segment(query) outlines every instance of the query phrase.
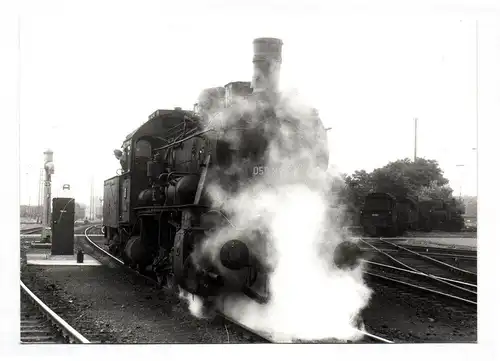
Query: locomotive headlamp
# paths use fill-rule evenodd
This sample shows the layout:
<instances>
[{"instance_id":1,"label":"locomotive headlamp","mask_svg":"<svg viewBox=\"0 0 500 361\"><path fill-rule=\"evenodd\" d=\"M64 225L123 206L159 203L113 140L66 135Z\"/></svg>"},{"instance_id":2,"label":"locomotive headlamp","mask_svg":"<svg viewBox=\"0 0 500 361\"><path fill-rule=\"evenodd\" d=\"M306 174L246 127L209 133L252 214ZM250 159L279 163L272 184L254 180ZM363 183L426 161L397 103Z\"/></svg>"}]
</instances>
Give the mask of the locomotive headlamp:
<instances>
[{"instance_id":1,"label":"locomotive headlamp","mask_svg":"<svg viewBox=\"0 0 500 361\"><path fill-rule=\"evenodd\" d=\"M238 270L243 268L249 265L250 261L250 252L248 248L244 242L237 240L230 240L223 245L220 251L220 259L223 266L229 269L234 270Z\"/></svg>"},{"instance_id":2,"label":"locomotive headlamp","mask_svg":"<svg viewBox=\"0 0 500 361\"><path fill-rule=\"evenodd\" d=\"M363 254L363 252L358 245L350 241L345 241L336 246L334 253L334 262L336 266L342 269L353 269L358 265L359 261Z\"/></svg>"}]
</instances>

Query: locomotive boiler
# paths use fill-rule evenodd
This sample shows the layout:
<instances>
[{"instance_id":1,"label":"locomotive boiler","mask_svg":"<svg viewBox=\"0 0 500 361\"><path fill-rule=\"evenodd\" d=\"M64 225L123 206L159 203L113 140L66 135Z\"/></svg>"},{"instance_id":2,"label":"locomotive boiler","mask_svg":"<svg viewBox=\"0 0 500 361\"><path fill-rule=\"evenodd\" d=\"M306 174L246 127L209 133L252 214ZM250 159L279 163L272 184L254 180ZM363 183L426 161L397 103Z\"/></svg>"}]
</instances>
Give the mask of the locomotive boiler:
<instances>
[{"instance_id":1,"label":"locomotive boiler","mask_svg":"<svg viewBox=\"0 0 500 361\"><path fill-rule=\"evenodd\" d=\"M205 299L227 292L242 292L252 297L265 301L261 289L269 269L265 261L265 247L257 246L266 242L265 232L259 229L238 229L218 236L217 249L209 254L200 254L203 242L223 227L231 228L232 214L209 193L209 185L215 183L227 194L237 194L243 187L250 187L282 164L280 156L293 160L294 172L278 172L276 176L283 182L302 182L314 187L315 180L312 172L300 170L310 168L311 161L317 171L325 171L328 166L328 149L325 129L316 110L311 108L298 114L286 111L285 101L278 90L282 50L282 40L273 38L254 39L253 82L232 82L223 87L206 89L201 93L194 111L180 109L158 110L151 114L146 122L126 137L121 150L116 150L115 155L121 165L120 174L104 181L103 224L110 251L129 265L145 273L154 274L161 283L178 286Z\"/></svg>"}]
</instances>

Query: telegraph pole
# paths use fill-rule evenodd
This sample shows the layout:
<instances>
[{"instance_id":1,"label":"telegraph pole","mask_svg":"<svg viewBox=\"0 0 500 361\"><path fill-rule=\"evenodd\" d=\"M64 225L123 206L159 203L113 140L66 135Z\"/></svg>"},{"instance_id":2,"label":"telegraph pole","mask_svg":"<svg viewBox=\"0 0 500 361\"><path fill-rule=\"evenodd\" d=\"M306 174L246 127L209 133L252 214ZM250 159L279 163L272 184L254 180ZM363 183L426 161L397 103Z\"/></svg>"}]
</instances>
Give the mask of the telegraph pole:
<instances>
[{"instance_id":1,"label":"telegraph pole","mask_svg":"<svg viewBox=\"0 0 500 361\"><path fill-rule=\"evenodd\" d=\"M44 170L40 169L38 181L38 198L36 214L37 219L37 223L42 220L41 219L42 215L41 213L43 201L42 195L43 181Z\"/></svg>"},{"instance_id":2,"label":"telegraph pole","mask_svg":"<svg viewBox=\"0 0 500 361\"><path fill-rule=\"evenodd\" d=\"M460 183L459 194L459 198L462 199L462 190L463 176L463 172L461 172L460 177ZM456 167L458 168L462 168L466 165L462 164L457 164Z\"/></svg>"},{"instance_id":3,"label":"telegraph pole","mask_svg":"<svg viewBox=\"0 0 500 361\"><path fill-rule=\"evenodd\" d=\"M94 218L94 179L92 175L91 179L91 183L90 198L90 203L89 216L89 220L93 220Z\"/></svg>"},{"instance_id":4,"label":"telegraph pole","mask_svg":"<svg viewBox=\"0 0 500 361\"><path fill-rule=\"evenodd\" d=\"M417 160L417 128L418 118L414 118L414 162L418 161Z\"/></svg>"}]
</instances>

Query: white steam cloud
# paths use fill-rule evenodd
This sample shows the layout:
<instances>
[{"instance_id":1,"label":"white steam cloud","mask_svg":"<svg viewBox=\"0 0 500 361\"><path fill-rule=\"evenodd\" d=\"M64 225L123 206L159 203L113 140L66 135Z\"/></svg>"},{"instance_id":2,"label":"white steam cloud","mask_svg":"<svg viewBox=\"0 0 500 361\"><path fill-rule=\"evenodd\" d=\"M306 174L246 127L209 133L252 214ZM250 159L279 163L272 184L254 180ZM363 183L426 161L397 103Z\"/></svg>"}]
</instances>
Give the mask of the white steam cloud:
<instances>
[{"instance_id":1,"label":"white steam cloud","mask_svg":"<svg viewBox=\"0 0 500 361\"><path fill-rule=\"evenodd\" d=\"M326 143L324 131L319 133L309 107L302 105L297 95L281 96L265 131L269 144L265 165L274 171L269 172L240 188L237 194L228 194L216 179L211 179L208 190L214 204L222 207L230 222L206 239L200 252L214 260L217 258L222 244L243 234L251 242L248 246L270 270L269 279L270 301L262 305L244 296L237 298L227 296L218 300L220 308L230 316L249 327L271 334L277 341L338 339L336 340L355 340L363 336L359 331L359 313L367 305L372 292L364 283L362 277L362 263L353 269L340 269L333 264L333 253L336 246L347 238L341 229L340 220L343 212L338 206L332 192L333 176L325 171L325 165L320 157ZM246 124L250 128L259 122L263 122L262 109L258 102L245 100L238 103L230 109L212 109L209 122L211 127L226 127L239 120L242 114L250 115ZM242 138L237 133L228 132L226 141L238 145ZM200 316L200 304L188 297L192 314ZM265 242L258 236L252 241L252 230L265 234ZM229 171L237 172L241 164L235 162Z\"/></svg>"}]
</instances>

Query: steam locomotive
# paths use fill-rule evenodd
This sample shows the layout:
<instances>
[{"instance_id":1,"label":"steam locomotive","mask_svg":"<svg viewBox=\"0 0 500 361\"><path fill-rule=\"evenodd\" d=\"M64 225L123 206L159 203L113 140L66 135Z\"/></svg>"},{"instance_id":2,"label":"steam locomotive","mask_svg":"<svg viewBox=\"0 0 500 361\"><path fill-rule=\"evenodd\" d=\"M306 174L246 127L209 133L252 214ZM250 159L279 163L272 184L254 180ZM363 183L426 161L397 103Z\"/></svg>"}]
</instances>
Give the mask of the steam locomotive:
<instances>
[{"instance_id":1,"label":"steam locomotive","mask_svg":"<svg viewBox=\"0 0 500 361\"><path fill-rule=\"evenodd\" d=\"M398 198L389 193L377 192L372 192L365 197L364 207L360 212L360 222L366 235L373 236L377 236L394 237L403 235L405 231L412 231L420 230L428 232L433 230L452 231L460 231L463 225L462 212L454 201L448 203L441 200L418 200L411 197Z\"/></svg>"},{"instance_id":2,"label":"steam locomotive","mask_svg":"<svg viewBox=\"0 0 500 361\"><path fill-rule=\"evenodd\" d=\"M126 137L121 150L115 150L115 156L121 162L121 173L104 181L103 224L110 251L129 265L145 273L154 274L161 283L181 288L206 300L228 292L242 292L263 303L268 299L264 291L270 267L266 260L268 249L265 231L250 226L220 235L216 247L209 252L202 252L204 242L223 227L232 227L233 215L209 191L210 184L217 184L226 194L231 195L262 180L270 169L282 166L281 157L293 160L294 172L280 175L282 182L300 182L313 187L316 179L306 169L327 170L329 154L325 129L316 110L311 108L300 113L287 111L286 100L278 90L278 85L281 62L282 40L273 38L254 39L254 73L252 82L232 82L223 87L206 89L201 94L193 112L179 108L155 111L146 122Z\"/></svg>"}]
</instances>

